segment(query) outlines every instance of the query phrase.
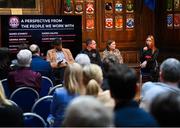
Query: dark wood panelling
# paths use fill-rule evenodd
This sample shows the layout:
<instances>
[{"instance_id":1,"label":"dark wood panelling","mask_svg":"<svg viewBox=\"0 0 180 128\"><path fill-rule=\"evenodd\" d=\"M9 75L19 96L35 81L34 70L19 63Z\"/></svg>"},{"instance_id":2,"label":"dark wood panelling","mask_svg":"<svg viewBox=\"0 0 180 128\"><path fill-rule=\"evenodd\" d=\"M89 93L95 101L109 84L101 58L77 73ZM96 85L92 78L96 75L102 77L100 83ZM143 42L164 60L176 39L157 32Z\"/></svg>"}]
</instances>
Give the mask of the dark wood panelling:
<instances>
[{"instance_id":1,"label":"dark wood panelling","mask_svg":"<svg viewBox=\"0 0 180 128\"><path fill-rule=\"evenodd\" d=\"M138 62L137 57L137 52L139 48L144 46L144 41L147 35L149 34L153 34L155 29L154 14L154 12L150 10L146 7L143 4L142 0L135 0L135 30L133 31L126 31L122 32L116 31L108 31L104 29L104 4L104 0L95 0L95 29L92 31L88 31L90 30L83 29L83 33L82 37L83 43L88 38L92 38L96 40L98 44L98 47L100 51L104 50L106 43L107 39L112 39L116 41L117 45L117 48L121 50L119 51L124 51L123 55L125 59L125 62L130 63ZM41 2L41 13L38 14L49 15L63 15L63 11L64 7L63 5L64 0L40 0ZM83 18L83 26L85 26L85 22L86 18L84 16ZM178 38L179 38L177 34L176 36ZM85 46L84 44L82 45Z\"/></svg>"},{"instance_id":2,"label":"dark wood panelling","mask_svg":"<svg viewBox=\"0 0 180 128\"><path fill-rule=\"evenodd\" d=\"M138 63L139 61L139 51L121 51L122 57L123 57L124 63Z\"/></svg>"},{"instance_id":3,"label":"dark wood panelling","mask_svg":"<svg viewBox=\"0 0 180 128\"><path fill-rule=\"evenodd\" d=\"M168 29L167 26L167 14L168 14L166 10L166 2L163 0L157 0L157 6L155 14L155 24L156 42L158 49L159 47L160 52L159 57L159 61L161 62L165 59L170 57L174 57L180 60L180 29L174 29L176 28ZM180 14L180 11L176 12ZM169 13L174 13L173 11Z\"/></svg>"},{"instance_id":4,"label":"dark wood panelling","mask_svg":"<svg viewBox=\"0 0 180 128\"><path fill-rule=\"evenodd\" d=\"M43 14L46 15L55 15L60 13L60 6L61 6L59 1L57 0L43 0Z\"/></svg>"}]
</instances>

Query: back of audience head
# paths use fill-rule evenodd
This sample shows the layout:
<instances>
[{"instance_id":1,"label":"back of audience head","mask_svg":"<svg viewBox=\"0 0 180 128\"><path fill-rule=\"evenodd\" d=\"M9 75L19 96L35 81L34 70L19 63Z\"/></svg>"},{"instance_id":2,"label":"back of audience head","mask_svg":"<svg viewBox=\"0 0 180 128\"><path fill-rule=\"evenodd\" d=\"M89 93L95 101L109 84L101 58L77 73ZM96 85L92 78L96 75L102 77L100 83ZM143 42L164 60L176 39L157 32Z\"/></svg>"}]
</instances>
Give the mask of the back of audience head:
<instances>
[{"instance_id":1,"label":"back of audience head","mask_svg":"<svg viewBox=\"0 0 180 128\"><path fill-rule=\"evenodd\" d=\"M89 65L90 63L90 59L88 55L86 54L81 53L79 54L75 57L75 62L78 63L83 67L86 65Z\"/></svg>"},{"instance_id":2,"label":"back of audience head","mask_svg":"<svg viewBox=\"0 0 180 128\"><path fill-rule=\"evenodd\" d=\"M90 90L89 91L96 90L98 89L99 91L99 89L102 84L103 79L103 75L101 67L95 64L89 64L91 65L86 65L83 69L83 77L84 85L87 87L85 88ZM86 90L87 91L88 93L88 90ZM95 93L94 95L96 95Z\"/></svg>"},{"instance_id":3,"label":"back of audience head","mask_svg":"<svg viewBox=\"0 0 180 128\"><path fill-rule=\"evenodd\" d=\"M72 63L74 64L69 64L66 68L64 74L64 85L65 87L68 91L69 92L73 94L78 93L80 88L83 86L83 71L81 66L77 63Z\"/></svg>"},{"instance_id":4,"label":"back of audience head","mask_svg":"<svg viewBox=\"0 0 180 128\"><path fill-rule=\"evenodd\" d=\"M21 43L18 47L18 51L26 49L29 49L29 45L25 43Z\"/></svg>"},{"instance_id":5,"label":"back of audience head","mask_svg":"<svg viewBox=\"0 0 180 128\"><path fill-rule=\"evenodd\" d=\"M103 61L103 68L105 73L107 73L110 67L111 67L115 64L118 64L119 62L119 61L116 55L112 54L110 54L104 58Z\"/></svg>"},{"instance_id":6,"label":"back of audience head","mask_svg":"<svg viewBox=\"0 0 180 128\"><path fill-rule=\"evenodd\" d=\"M160 67L160 81L165 82L167 82L178 83L180 79L180 64L179 60L178 60L174 58L169 58L165 60L164 60Z\"/></svg>"},{"instance_id":7,"label":"back of audience head","mask_svg":"<svg viewBox=\"0 0 180 128\"><path fill-rule=\"evenodd\" d=\"M109 71L107 76L109 85L110 87L111 96L115 99L116 102L121 101L129 101L133 99L136 93L136 86L137 78L136 73L134 69L128 67L127 65L123 64L116 64L112 67L111 67Z\"/></svg>"},{"instance_id":8,"label":"back of audience head","mask_svg":"<svg viewBox=\"0 0 180 128\"><path fill-rule=\"evenodd\" d=\"M69 104L69 105L65 114L65 116L64 123L63 123L65 127L112 127L113 125L113 115L112 111L111 111L107 108L99 101L93 97L87 96L80 96L76 98Z\"/></svg>"},{"instance_id":9,"label":"back of audience head","mask_svg":"<svg viewBox=\"0 0 180 128\"><path fill-rule=\"evenodd\" d=\"M99 85L96 80L92 79L93 80L90 80L86 88L86 95L96 96L95 97L98 95L100 86Z\"/></svg>"},{"instance_id":10,"label":"back of audience head","mask_svg":"<svg viewBox=\"0 0 180 128\"><path fill-rule=\"evenodd\" d=\"M151 110L150 110L152 115L155 117L160 126L165 127L169 126L170 127L176 126L180 126L180 94L174 93L164 93L160 95L159 95L155 98L154 99L154 100L151 105Z\"/></svg>"},{"instance_id":11,"label":"back of audience head","mask_svg":"<svg viewBox=\"0 0 180 128\"><path fill-rule=\"evenodd\" d=\"M40 49L38 45L34 44L32 44L32 46L31 44L29 48L33 55L36 54L40 55L38 54L40 54Z\"/></svg>"},{"instance_id":12,"label":"back of audience head","mask_svg":"<svg viewBox=\"0 0 180 128\"><path fill-rule=\"evenodd\" d=\"M31 51L30 51L26 49L22 49L24 50L20 50L17 55L17 61L19 66L24 67L30 67L31 62L32 58L32 54Z\"/></svg>"}]
</instances>

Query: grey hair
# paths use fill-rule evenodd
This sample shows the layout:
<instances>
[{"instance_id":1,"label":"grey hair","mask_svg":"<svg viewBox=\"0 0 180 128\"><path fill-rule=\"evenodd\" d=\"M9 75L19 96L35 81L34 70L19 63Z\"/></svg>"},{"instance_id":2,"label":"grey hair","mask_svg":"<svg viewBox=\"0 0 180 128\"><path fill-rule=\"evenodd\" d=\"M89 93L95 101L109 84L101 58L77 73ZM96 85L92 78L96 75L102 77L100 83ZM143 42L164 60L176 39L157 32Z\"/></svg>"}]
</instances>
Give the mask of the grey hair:
<instances>
[{"instance_id":1,"label":"grey hair","mask_svg":"<svg viewBox=\"0 0 180 128\"><path fill-rule=\"evenodd\" d=\"M18 65L24 67L30 67L31 62L32 58L32 54L30 50L26 49L22 49L24 50L20 50L17 55L17 57Z\"/></svg>"},{"instance_id":2,"label":"grey hair","mask_svg":"<svg viewBox=\"0 0 180 128\"><path fill-rule=\"evenodd\" d=\"M39 46L35 44L32 44L32 46L31 44L29 48L33 55L34 54L35 54L39 52L40 50Z\"/></svg>"},{"instance_id":3,"label":"grey hair","mask_svg":"<svg viewBox=\"0 0 180 128\"><path fill-rule=\"evenodd\" d=\"M76 98L72 100L72 101L69 105L65 113L65 117L64 119L63 126L68 127L105 127L112 127L113 125L113 112L109 109L105 107L102 103L95 98L91 96L80 96Z\"/></svg>"},{"instance_id":4,"label":"grey hair","mask_svg":"<svg viewBox=\"0 0 180 128\"><path fill-rule=\"evenodd\" d=\"M90 60L89 56L85 54L81 53L79 54L75 57L75 62L78 63L83 67L86 65L89 65L91 63Z\"/></svg>"},{"instance_id":5,"label":"grey hair","mask_svg":"<svg viewBox=\"0 0 180 128\"><path fill-rule=\"evenodd\" d=\"M180 79L180 64L179 60L178 60L174 58L169 58L165 60L164 60L160 67L160 70L162 74L162 78L166 81L171 82L178 82Z\"/></svg>"}]
</instances>

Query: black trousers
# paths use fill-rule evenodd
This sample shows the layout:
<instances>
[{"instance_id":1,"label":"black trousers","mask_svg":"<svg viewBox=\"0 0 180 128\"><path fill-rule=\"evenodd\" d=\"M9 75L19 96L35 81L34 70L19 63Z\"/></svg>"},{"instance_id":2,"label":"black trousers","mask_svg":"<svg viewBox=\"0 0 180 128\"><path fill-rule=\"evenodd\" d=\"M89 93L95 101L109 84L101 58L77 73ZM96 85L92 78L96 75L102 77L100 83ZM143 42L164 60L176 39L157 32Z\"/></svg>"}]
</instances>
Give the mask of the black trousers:
<instances>
[{"instance_id":1,"label":"black trousers","mask_svg":"<svg viewBox=\"0 0 180 128\"><path fill-rule=\"evenodd\" d=\"M53 72L55 79L54 83L55 85L62 84L64 80L64 75L65 67L61 67L63 68L57 68L53 69Z\"/></svg>"}]
</instances>

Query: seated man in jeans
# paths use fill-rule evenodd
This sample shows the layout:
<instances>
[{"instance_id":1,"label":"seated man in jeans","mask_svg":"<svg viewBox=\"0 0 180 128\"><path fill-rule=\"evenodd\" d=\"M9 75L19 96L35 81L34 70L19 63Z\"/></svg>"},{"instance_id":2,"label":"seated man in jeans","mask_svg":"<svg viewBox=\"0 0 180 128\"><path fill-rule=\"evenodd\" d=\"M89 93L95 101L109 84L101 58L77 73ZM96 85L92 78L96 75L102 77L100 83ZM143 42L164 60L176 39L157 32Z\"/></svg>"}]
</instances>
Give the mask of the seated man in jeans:
<instances>
[{"instance_id":1,"label":"seated man in jeans","mask_svg":"<svg viewBox=\"0 0 180 128\"><path fill-rule=\"evenodd\" d=\"M52 69L53 67L53 72L56 80L57 80L55 84L57 84L62 83L63 79L64 70L67 65L73 63L74 63L74 59L70 50L68 49L62 48L62 39L56 38L52 43L53 49L48 50L47 54L47 58L45 59L50 62Z\"/></svg>"}]
</instances>

